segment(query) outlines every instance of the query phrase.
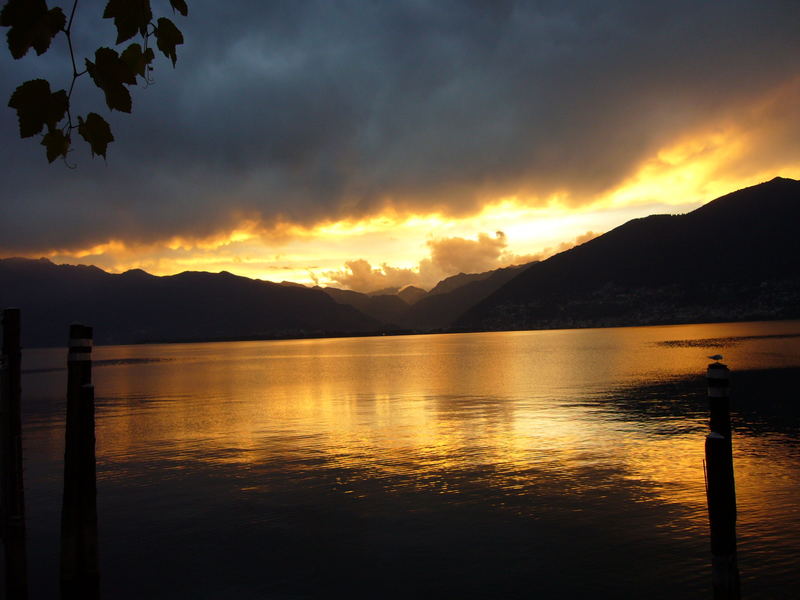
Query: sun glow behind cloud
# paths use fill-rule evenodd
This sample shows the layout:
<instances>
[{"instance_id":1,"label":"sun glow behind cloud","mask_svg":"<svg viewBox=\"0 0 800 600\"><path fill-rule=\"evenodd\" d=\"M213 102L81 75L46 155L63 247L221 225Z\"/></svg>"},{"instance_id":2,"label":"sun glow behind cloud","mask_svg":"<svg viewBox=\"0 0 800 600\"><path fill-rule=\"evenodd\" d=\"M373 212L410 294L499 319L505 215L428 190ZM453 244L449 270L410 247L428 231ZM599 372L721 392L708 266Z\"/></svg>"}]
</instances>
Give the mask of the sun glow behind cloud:
<instances>
[{"instance_id":1,"label":"sun glow behind cloud","mask_svg":"<svg viewBox=\"0 0 800 600\"><path fill-rule=\"evenodd\" d=\"M800 178L800 163L795 152L784 156L770 151L775 138L792 139L796 119L786 119L800 95L800 77L775 90L765 94L753 105L732 109L698 131L678 133L671 142L640 162L621 183L593 197L576 197L565 184L565 190L542 197L533 190L496 198L471 215L452 217L442 210L405 212L393 206L363 218L320 221L315 225L304 225L279 219L267 224L257 217L242 218L232 229L197 239L179 236L147 244L114 239L86 248L53 249L46 255L56 262L95 264L114 273L137 267L159 276L190 270L227 271L259 279L328 285L336 282L330 277L350 261L364 260L373 268L420 273L437 241L462 238L476 243L495 232L503 232L503 251L495 256L495 268L535 257L542 258L591 232L605 232L631 219L655 213L685 213L721 195L779 176ZM434 281L415 281L433 286ZM439 206L433 197L430 206Z\"/></svg>"},{"instance_id":2,"label":"sun glow behind cloud","mask_svg":"<svg viewBox=\"0 0 800 600\"><path fill-rule=\"evenodd\" d=\"M344 220L311 227L285 226L279 239L253 222L244 223L231 232L197 240L176 237L159 244L129 244L117 239L85 249L51 251L47 256L56 262L95 264L114 273L138 267L157 275L169 275L187 270L222 271L272 281L292 281L305 284L336 285L327 274L341 268L348 260L363 259L375 266L386 264L394 268L419 271L419 264L430 257L430 242L447 238L476 239L480 233L503 232L507 245L505 257L546 257L549 251L591 231L607 231L633 218L664 212L679 213L687 212L720 195L767 179L766 174L708 182L703 176L714 168L712 163L684 162L692 157L690 151L680 156L673 148L650 161L623 185L585 207L571 209L555 197L543 206L531 206L519 198L506 198L484 207L479 214L455 220L442 214L408 215L384 214L358 221ZM781 175L800 176L799 169ZM498 267L523 261L499 262Z\"/></svg>"},{"instance_id":3,"label":"sun glow behind cloud","mask_svg":"<svg viewBox=\"0 0 800 600\"><path fill-rule=\"evenodd\" d=\"M466 239L486 251L473 268L544 254L590 232L606 231L632 218L659 212L686 212L722 194L778 176L800 177L800 38L796 35L800 8L796 3L748 0L734 3L696 3L677 11L672 3L456 3L445 10L433 3L280 3L200 3L187 21L180 65L135 98L134 116L112 121L116 139L106 165L76 153L77 170L44 166L41 146L29 139L20 143L14 111L6 110L2 128L3 201L0 205L0 255L50 256L54 261L93 264L118 272L135 266L162 275L189 269L223 270L273 280L321 281L351 260L415 272L431 255L431 241ZM0 84L7 98L38 64L44 77L57 65L47 56L3 63ZM105 28L87 28L78 42L88 48L104 44Z\"/></svg>"},{"instance_id":4,"label":"sun glow behind cloud","mask_svg":"<svg viewBox=\"0 0 800 600\"><path fill-rule=\"evenodd\" d=\"M766 93L751 105L733 108L701 130L678 136L673 142L642 162L636 172L614 190L600 200L600 204L611 207L623 207L656 202L667 206L705 202L733 191L765 181L777 176L800 178L800 162L798 158L800 127L797 108L800 95L800 77L795 77L777 88Z\"/></svg>"}]
</instances>

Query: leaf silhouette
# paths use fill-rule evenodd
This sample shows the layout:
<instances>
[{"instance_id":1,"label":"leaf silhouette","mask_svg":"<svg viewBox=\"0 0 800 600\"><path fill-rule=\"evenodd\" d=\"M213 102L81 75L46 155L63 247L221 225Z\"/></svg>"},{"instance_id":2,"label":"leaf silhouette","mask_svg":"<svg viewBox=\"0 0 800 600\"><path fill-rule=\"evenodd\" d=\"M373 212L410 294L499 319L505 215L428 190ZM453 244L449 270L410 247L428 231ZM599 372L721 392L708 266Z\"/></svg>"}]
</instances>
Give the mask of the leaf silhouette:
<instances>
[{"instance_id":1,"label":"leaf silhouette","mask_svg":"<svg viewBox=\"0 0 800 600\"><path fill-rule=\"evenodd\" d=\"M114 140L109 124L98 114L92 112L87 115L86 120L79 116L78 119L78 132L90 146L93 155L99 155L106 159L106 152L108 144Z\"/></svg>"},{"instance_id":2,"label":"leaf silhouette","mask_svg":"<svg viewBox=\"0 0 800 600\"><path fill-rule=\"evenodd\" d=\"M188 8L186 2L183 0L170 0L170 3L174 11L178 12L183 16L188 16Z\"/></svg>"},{"instance_id":3,"label":"leaf silhouette","mask_svg":"<svg viewBox=\"0 0 800 600\"><path fill-rule=\"evenodd\" d=\"M70 143L70 138L64 134L63 130L57 129L52 129L43 138L41 144L46 147L47 158L49 163L51 163L60 156L66 158Z\"/></svg>"},{"instance_id":4,"label":"leaf silhouette","mask_svg":"<svg viewBox=\"0 0 800 600\"><path fill-rule=\"evenodd\" d=\"M143 52L139 43L133 43L127 47L120 57L128 66L132 72L145 78L147 66L153 61L155 55L152 49L148 48Z\"/></svg>"},{"instance_id":5,"label":"leaf silhouette","mask_svg":"<svg viewBox=\"0 0 800 600\"><path fill-rule=\"evenodd\" d=\"M118 34L116 43L119 44L133 37L140 32L142 36L146 35L147 27L152 19L152 12L149 0L109 0L106 6L103 14L103 18L113 18Z\"/></svg>"},{"instance_id":6,"label":"leaf silhouette","mask_svg":"<svg viewBox=\"0 0 800 600\"><path fill-rule=\"evenodd\" d=\"M13 58L18 59L23 57L32 46L39 56L48 50L54 36L63 29L66 23L66 18L61 8L55 8L48 10L45 0L9 0L3 8L0 14L0 25L10 27L7 36L7 41L9 49Z\"/></svg>"},{"instance_id":7,"label":"leaf silhouette","mask_svg":"<svg viewBox=\"0 0 800 600\"><path fill-rule=\"evenodd\" d=\"M16 109L19 123L20 133L21 138L31 137L41 132L45 125L51 130L55 129L58 122L62 120L67 111L68 101L66 90L60 90L51 94L49 82L42 79L34 79L26 82L19 86L12 95L7 106Z\"/></svg>"},{"instance_id":8,"label":"leaf silhouette","mask_svg":"<svg viewBox=\"0 0 800 600\"><path fill-rule=\"evenodd\" d=\"M176 27L172 21L166 18L158 18L155 34L157 39L157 45L164 55L171 59L174 67L177 60L176 50L176 46L183 44L184 40L181 31Z\"/></svg>"},{"instance_id":9,"label":"leaf silhouette","mask_svg":"<svg viewBox=\"0 0 800 600\"><path fill-rule=\"evenodd\" d=\"M158 49L175 64L177 59L176 47L184 43L183 34L169 18L160 18L155 23L150 0L106 0L102 18L113 19L117 32L117 45L141 34L142 43L130 43L121 54L109 47L100 47L95 51L93 60L85 59L86 71L78 72L73 48L72 27L77 0L73 3L69 24L61 7L48 8L47 0L5 0L0 13L0 26L8 27L7 44L13 59L23 58L32 47L39 56L49 49L55 36L62 32L66 37L72 69L71 93L77 79L87 72L97 87L103 91L108 109L129 113L133 110L129 86L136 85L138 75L147 81L155 56L154 49L147 47L150 36L155 36ZM49 82L44 79L32 79L18 86L9 99L8 106L16 110L21 138L27 138L43 133L41 143L46 149L48 161L52 163L58 157L66 157L71 145L71 130L75 128L68 94L65 90L51 91ZM109 124L96 113L90 111L85 118L78 116L78 132L91 146L92 154L105 157L108 145L114 140ZM168 0L174 14L188 15L187 0ZM59 127L66 117L67 122Z\"/></svg>"},{"instance_id":10,"label":"leaf silhouette","mask_svg":"<svg viewBox=\"0 0 800 600\"><path fill-rule=\"evenodd\" d=\"M113 50L109 48L99 48L95 54L95 62L86 59L85 63L90 76L97 86L103 90L109 109L131 113L132 103L130 94L123 84L136 85L136 74L127 63Z\"/></svg>"}]
</instances>

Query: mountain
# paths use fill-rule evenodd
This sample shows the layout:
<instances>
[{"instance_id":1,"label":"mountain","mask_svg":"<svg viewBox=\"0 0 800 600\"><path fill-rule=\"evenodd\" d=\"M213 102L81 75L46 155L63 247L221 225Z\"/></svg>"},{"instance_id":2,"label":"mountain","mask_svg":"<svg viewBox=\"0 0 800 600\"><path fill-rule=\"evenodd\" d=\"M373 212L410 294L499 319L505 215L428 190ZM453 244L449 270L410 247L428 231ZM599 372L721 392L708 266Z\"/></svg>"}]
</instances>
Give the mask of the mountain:
<instances>
[{"instance_id":1,"label":"mountain","mask_svg":"<svg viewBox=\"0 0 800 600\"><path fill-rule=\"evenodd\" d=\"M386 287L388 288L383 288L367 292L365 293L370 296L391 295L397 295L401 289L398 287Z\"/></svg>"},{"instance_id":2,"label":"mountain","mask_svg":"<svg viewBox=\"0 0 800 600\"><path fill-rule=\"evenodd\" d=\"M405 312L400 322L404 327L420 331L427 331L447 328L463 313L525 270L530 265L519 265L476 274L460 274L444 280Z\"/></svg>"},{"instance_id":3,"label":"mountain","mask_svg":"<svg viewBox=\"0 0 800 600\"><path fill-rule=\"evenodd\" d=\"M427 295L427 293L424 289L411 285L406 285L398 291L398 296L407 304L411 306Z\"/></svg>"},{"instance_id":4,"label":"mountain","mask_svg":"<svg viewBox=\"0 0 800 600\"><path fill-rule=\"evenodd\" d=\"M532 266L467 311L452 325L455 330L525 329L652 324L736 320L791 318L800 316L800 236L796 230L800 219L800 182L777 177L771 181L723 196L685 215L657 215L634 220L588 242Z\"/></svg>"},{"instance_id":5,"label":"mountain","mask_svg":"<svg viewBox=\"0 0 800 600\"><path fill-rule=\"evenodd\" d=\"M121 274L110 274L91 266L56 265L45 259L35 260L14 258L0 260L0 307L16 306L22 310L23 344L27 346L62 346L66 344L67 328L72 321L94 326L96 343L119 344L152 341L239 339L270 337L317 336L348 332L369 332L379 330L382 325L351 307L336 303L322 291L249 279L226 273L185 272L174 276L156 277L138 269Z\"/></svg>"},{"instance_id":6,"label":"mountain","mask_svg":"<svg viewBox=\"0 0 800 600\"><path fill-rule=\"evenodd\" d=\"M380 294L373 292L368 294L335 288L319 288L330 296L337 302L349 305L384 324L389 329L408 329L418 331L428 331L446 329L465 311L500 287L529 265L520 265L474 274L461 274L450 277L440 282L429 292L410 285L400 289L390 287L380 291L393 293Z\"/></svg>"},{"instance_id":7,"label":"mountain","mask_svg":"<svg viewBox=\"0 0 800 600\"><path fill-rule=\"evenodd\" d=\"M335 302L353 307L368 316L395 329L400 318L408 309L408 305L402 298L395 294L371 295L353 291L327 287L325 288L317 288L332 298Z\"/></svg>"},{"instance_id":8,"label":"mountain","mask_svg":"<svg viewBox=\"0 0 800 600\"><path fill-rule=\"evenodd\" d=\"M82 322L94 326L96 343L115 344L154 341L303 337L376 332L389 329L472 331L477 330L630 325L800 317L800 236L796 231L800 218L800 181L780 178L729 194L685 215L656 215L631 221L586 243L544 261L477 274L461 274L445 279L428 293L411 286L385 294L364 294L331 288L309 288L288 283L276 284L223 273L188 272L161 278L137 269L114 275L92 266L56 265L45 259L0 259L0 307L16 306L22 309L24 346L64 345L70 322Z\"/></svg>"},{"instance_id":9,"label":"mountain","mask_svg":"<svg viewBox=\"0 0 800 600\"><path fill-rule=\"evenodd\" d=\"M436 295L450 292L469 283L486 279L491 276L494 271L486 271L488 272L466 274L462 272L444 279L437 283L435 287L430 290L429 295Z\"/></svg>"}]
</instances>

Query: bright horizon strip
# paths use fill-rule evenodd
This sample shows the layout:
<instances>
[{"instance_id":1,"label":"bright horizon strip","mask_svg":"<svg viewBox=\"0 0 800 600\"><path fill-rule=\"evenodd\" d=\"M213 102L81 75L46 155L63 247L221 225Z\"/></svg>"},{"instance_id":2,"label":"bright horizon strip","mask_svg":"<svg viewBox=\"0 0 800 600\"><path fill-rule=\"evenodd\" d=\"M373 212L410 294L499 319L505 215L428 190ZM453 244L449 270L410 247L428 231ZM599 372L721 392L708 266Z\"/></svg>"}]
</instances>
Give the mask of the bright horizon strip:
<instances>
[{"instance_id":1,"label":"bright horizon strip","mask_svg":"<svg viewBox=\"0 0 800 600\"><path fill-rule=\"evenodd\" d=\"M396 268L417 269L420 261L429 256L428 240L456 237L475 239L479 233L505 232L508 255L534 255L591 231L604 233L632 219L658 213L686 213L722 195L780 176L800 179L800 163L789 161L781 165L755 166L746 173L731 172L728 166L746 163L752 148L765 143L756 133L732 126L716 126L692 136L683 136L642 163L623 183L589 200L554 194L546 198L520 195L497 198L473 215L454 219L438 211L426 214L402 214L394 209L365 218L323 222L310 227L286 222L267 228L253 218L241 221L234 230L197 240L178 236L153 244L137 244L115 239L88 248L54 250L43 254L55 262L96 265L113 273L139 267L155 275L169 275L189 270L222 271L264 280L331 285L325 273L342 269L347 261L365 259L375 268L385 264Z\"/></svg>"},{"instance_id":2,"label":"bright horizon strip","mask_svg":"<svg viewBox=\"0 0 800 600\"><path fill-rule=\"evenodd\" d=\"M760 174L731 183L716 182L696 187L695 177L667 175L647 180L635 177L624 187L616 189L588 207L570 208L562 206L530 207L513 198L487 206L476 216L449 220L440 214L414 215L395 222L383 216L355 222L339 221L312 228L293 228L293 236L279 244L264 243L252 222L228 234L196 241L176 237L162 244L132 245L116 240L78 251L51 251L44 256L58 263L93 264L110 272L120 273L137 267L155 275L170 275L186 271L231 272L238 275L271 281L289 281L310 285L330 285L322 273L339 269L349 260L366 259L376 268L385 263L393 267L415 269L421 260L428 256L426 242L430 239L449 237L475 238L478 233L504 232L508 241L508 252L518 255L536 254L591 231L604 233L632 219L665 212L686 213L724 194L770 179L770 175ZM779 175L800 178L799 167L793 172ZM680 203L675 198L687 198L691 201Z\"/></svg>"}]
</instances>

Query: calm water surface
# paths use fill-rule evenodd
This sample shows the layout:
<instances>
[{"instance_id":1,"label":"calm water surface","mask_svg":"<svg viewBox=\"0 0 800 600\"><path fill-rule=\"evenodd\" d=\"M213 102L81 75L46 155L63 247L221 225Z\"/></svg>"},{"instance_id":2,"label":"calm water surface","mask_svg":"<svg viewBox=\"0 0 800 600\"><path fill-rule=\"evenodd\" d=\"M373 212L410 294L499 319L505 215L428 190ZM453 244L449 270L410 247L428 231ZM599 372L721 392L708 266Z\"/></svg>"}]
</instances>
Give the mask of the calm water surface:
<instances>
[{"instance_id":1,"label":"calm water surface","mask_svg":"<svg viewBox=\"0 0 800 600\"><path fill-rule=\"evenodd\" d=\"M746 598L794 598L797 592L800 549L800 414L796 382L800 358L800 322L786 322L205 344L100 347L95 349L98 485L102 590L105 598L529 598L533 597L658 598L710 598L710 559L702 459L707 416L703 375L709 354L722 353L732 370L740 564ZM25 466L32 598L57 597L59 524L64 429L65 349L25 350L23 386Z\"/></svg>"}]
</instances>

